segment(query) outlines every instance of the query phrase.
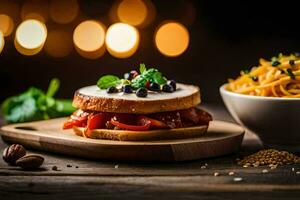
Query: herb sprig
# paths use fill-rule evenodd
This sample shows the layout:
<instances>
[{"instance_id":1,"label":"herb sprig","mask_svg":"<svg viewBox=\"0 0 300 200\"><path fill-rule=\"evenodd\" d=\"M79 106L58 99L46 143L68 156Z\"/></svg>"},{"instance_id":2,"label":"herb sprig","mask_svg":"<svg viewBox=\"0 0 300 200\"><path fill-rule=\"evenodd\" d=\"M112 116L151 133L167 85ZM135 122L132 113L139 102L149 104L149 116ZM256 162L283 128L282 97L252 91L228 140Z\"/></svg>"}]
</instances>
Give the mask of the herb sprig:
<instances>
[{"instance_id":1,"label":"herb sprig","mask_svg":"<svg viewBox=\"0 0 300 200\"><path fill-rule=\"evenodd\" d=\"M151 68L147 69L145 65L146 64L141 63L139 68L140 74L135 77L131 80L121 79L119 77L112 75L105 75L100 78L97 83L97 86L101 89L106 89L113 86L115 87L125 85L129 85L134 89L144 88L147 82L148 81L162 85L167 83L167 79L163 76L161 72L154 68Z\"/></svg>"},{"instance_id":2,"label":"herb sprig","mask_svg":"<svg viewBox=\"0 0 300 200\"><path fill-rule=\"evenodd\" d=\"M70 100L62 99L54 99L54 95L58 90L61 82L57 79L52 79L49 85L47 92L45 92L37 88L33 87L30 88L26 91L16 96L9 97L2 103L1 108L2 113L7 123L15 123L32 121L39 120L44 120L57 117L66 116L70 114L75 111Z\"/></svg>"}]
</instances>

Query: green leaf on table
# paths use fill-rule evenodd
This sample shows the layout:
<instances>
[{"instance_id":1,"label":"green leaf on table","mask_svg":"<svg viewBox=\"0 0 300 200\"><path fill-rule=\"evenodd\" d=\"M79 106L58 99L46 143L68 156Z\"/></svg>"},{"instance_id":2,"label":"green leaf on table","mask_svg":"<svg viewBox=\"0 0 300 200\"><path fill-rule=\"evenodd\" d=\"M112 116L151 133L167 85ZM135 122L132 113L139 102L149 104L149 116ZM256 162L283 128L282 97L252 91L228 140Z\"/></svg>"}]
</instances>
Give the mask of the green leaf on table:
<instances>
[{"instance_id":1,"label":"green leaf on table","mask_svg":"<svg viewBox=\"0 0 300 200\"><path fill-rule=\"evenodd\" d=\"M47 119L57 117L65 116L70 114L76 110L72 107L71 100L57 100L53 98L54 94L56 93L59 88L59 79L52 79L49 85L48 91L46 93L41 90L37 88L31 87L26 91L18 95L8 98L3 102L1 106L1 110L7 123L16 123Z\"/></svg>"},{"instance_id":2,"label":"green leaf on table","mask_svg":"<svg viewBox=\"0 0 300 200\"><path fill-rule=\"evenodd\" d=\"M51 97L53 97L58 90L60 86L60 81L56 78L55 78L51 80L47 91L46 96Z\"/></svg>"}]
</instances>

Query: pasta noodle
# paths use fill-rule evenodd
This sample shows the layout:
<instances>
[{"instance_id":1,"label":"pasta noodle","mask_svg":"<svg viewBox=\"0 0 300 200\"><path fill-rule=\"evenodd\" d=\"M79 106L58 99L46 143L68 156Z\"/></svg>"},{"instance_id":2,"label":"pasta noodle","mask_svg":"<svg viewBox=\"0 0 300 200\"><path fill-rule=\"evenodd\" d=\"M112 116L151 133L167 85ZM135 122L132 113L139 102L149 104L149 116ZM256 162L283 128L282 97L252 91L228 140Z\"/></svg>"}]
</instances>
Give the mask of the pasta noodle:
<instances>
[{"instance_id":1,"label":"pasta noodle","mask_svg":"<svg viewBox=\"0 0 300 200\"><path fill-rule=\"evenodd\" d=\"M293 98L300 98L300 57L292 54L288 56L280 54L278 57L273 57L271 61L266 60L261 58L259 61L259 66L253 68L249 71L241 71L239 77L235 79L229 79L229 83L227 87L227 90L237 93L249 95L260 96L276 97Z\"/></svg>"}]
</instances>

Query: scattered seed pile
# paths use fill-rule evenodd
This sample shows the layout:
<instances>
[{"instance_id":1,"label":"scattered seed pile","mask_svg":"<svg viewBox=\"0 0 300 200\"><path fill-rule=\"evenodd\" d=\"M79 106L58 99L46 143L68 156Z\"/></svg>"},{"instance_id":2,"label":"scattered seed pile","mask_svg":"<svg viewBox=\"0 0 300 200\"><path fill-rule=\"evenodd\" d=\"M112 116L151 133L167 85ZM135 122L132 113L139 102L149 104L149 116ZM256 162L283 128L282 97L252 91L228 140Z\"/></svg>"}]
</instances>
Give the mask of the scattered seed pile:
<instances>
[{"instance_id":1,"label":"scattered seed pile","mask_svg":"<svg viewBox=\"0 0 300 200\"><path fill-rule=\"evenodd\" d=\"M300 163L300 158L297 156L293 154L286 151L281 151L273 149L268 149L266 150L262 150L246 157L241 160L238 160L238 164L243 166L244 167L249 167L251 166L256 167L260 166L267 165L272 168L276 168L279 165L284 165L291 164Z\"/></svg>"}]
</instances>

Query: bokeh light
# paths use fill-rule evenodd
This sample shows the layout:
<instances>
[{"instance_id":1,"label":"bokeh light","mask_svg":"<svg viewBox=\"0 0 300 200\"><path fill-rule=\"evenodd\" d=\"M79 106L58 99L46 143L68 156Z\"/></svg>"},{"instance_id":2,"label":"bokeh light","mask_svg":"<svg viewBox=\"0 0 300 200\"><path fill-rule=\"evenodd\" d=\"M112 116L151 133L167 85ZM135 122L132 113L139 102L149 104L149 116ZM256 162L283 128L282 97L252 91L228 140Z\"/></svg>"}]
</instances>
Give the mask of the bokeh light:
<instances>
[{"instance_id":1,"label":"bokeh light","mask_svg":"<svg viewBox=\"0 0 300 200\"><path fill-rule=\"evenodd\" d=\"M48 54L53 57L58 58L66 57L67 56L72 52L73 48L72 33L68 31L60 30L53 30L49 32L47 38L44 48L47 54Z\"/></svg>"},{"instance_id":2,"label":"bokeh light","mask_svg":"<svg viewBox=\"0 0 300 200\"><path fill-rule=\"evenodd\" d=\"M189 33L187 29L181 24L176 22L167 22L160 26L157 30L155 34L155 44L158 49L163 55L171 57L175 57L180 55L188 48L189 42Z\"/></svg>"},{"instance_id":3,"label":"bokeh light","mask_svg":"<svg viewBox=\"0 0 300 200\"><path fill-rule=\"evenodd\" d=\"M105 50L105 27L100 23L96 21L92 20L88 20L83 22L78 25L74 31L73 35L73 39L77 52L84 57L92 59L94 59L98 58L104 54Z\"/></svg>"},{"instance_id":4,"label":"bokeh light","mask_svg":"<svg viewBox=\"0 0 300 200\"><path fill-rule=\"evenodd\" d=\"M37 20L45 23L48 19L49 15L48 9L48 1L40 0L26 0L22 7L21 12L21 16L22 20L32 19L36 19Z\"/></svg>"},{"instance_id":5,"label":"bokeh light","mask_svg":"<svg viewBox=\"0 0 300 200\"><path fill-rule=\"evenodd\" d=\"M120 22L130 24L130 25L142 28L147 26L155 19L156 13L156 9L154 5L151 0L118 0L120 1L115 1L112 5L109 14L110 20L114 23Z\"/></svg>"},{"instance_id":6,"label":"bokeh light","mask_svg":"<svg viewBox=\"0 0 300 200\"><path fill-rule=\"evenodd\" d=\"M111 25L108 29L106 35L106 44L108 52L112 55L118 58L125 58L129 57L134 54L137 49L139 42L139 34L136 28L127 24L123 23L118 23Z\"/></svg>"},{"instance_id":7,"label":"bokeh light","mask_svg":"<svg viewBox=\"0 0 300 200\"><path fill-rule=\"evenodd\" d=\"M0 30L0 53L1 53L4 47L5 41L4 40L4 36L2 32Z\"/></svg>"},{"instance_id":8,"label":"bokeh light","mask_svg":"<svg viewBox=\"0 0 300 200\"><path fill-rule=\"evenodd\" d=\"M147 16L147 9L146 5L143 0L122 0L119 5L117 9L117 15L120 21L135 26L141 25L145 20Z\"/></svg>"},{"instance_id":9,"label":"bokeh light","mask_svg":"<svg viewBox=\"0 0 300 200\"><path fill-rule=\"evenodd\" d=\"M15 40L15 46L18 51L22 54L27 55L32 55L36 54L42 49L47 37L47 31L46 27L43 23L36 20L26 20L19 25L16 31Z\"/></svg>"},{"instance_id":10,"label":"bokeh light","mask_svg":"<svg viewBox=\"0 0 300 200\"><path fill-rule=\"evenodd\" d=\"M11 17L7 15L1 14L0 15L0 31L4 34L2 35L7 36L11 34L13 30L14 26L14 23Z\"/></svg>"},{"instance_id":11,"label":"bokeh light","mask_svg":"<svg viewBox=\"0 0 300 200\"><path fill-rule=\"evenodd\" d=\"M50 8L49 10L51 19L55 22L61 24L66 24L71 22L77 17L79 10L78 0L52 0L50 3Z\"/></svg>"}]
</instances>

